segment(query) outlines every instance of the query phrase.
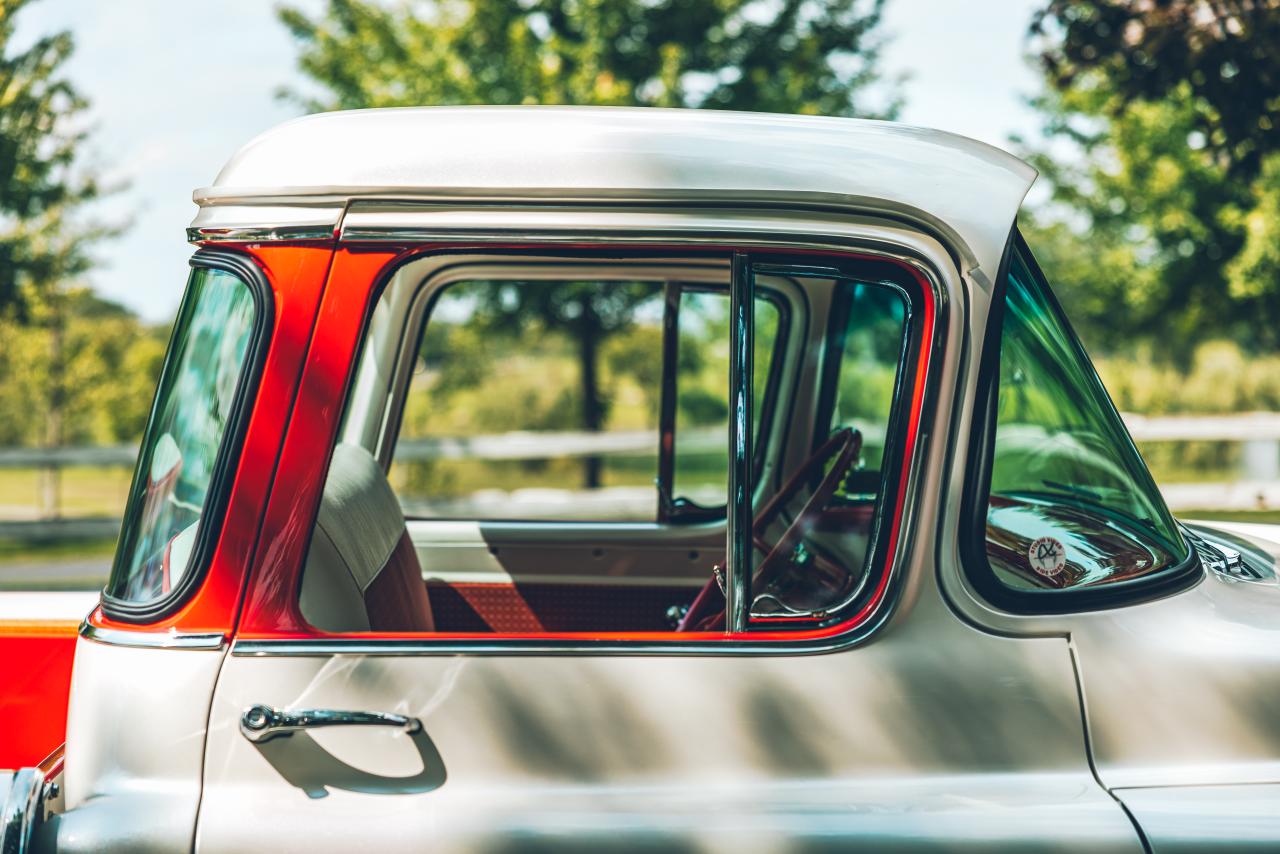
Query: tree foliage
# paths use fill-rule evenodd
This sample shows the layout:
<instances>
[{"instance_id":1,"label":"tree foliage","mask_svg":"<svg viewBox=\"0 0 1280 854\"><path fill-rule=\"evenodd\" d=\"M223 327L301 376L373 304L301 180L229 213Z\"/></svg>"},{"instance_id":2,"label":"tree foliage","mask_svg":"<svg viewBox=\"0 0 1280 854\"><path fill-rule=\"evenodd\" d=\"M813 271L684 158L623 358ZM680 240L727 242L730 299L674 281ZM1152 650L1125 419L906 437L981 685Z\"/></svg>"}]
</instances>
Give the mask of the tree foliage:
<instances>
[{"instance_id":1,"label":"tree foliage","mask_svg":"<svg viewBox=\"0 0 1280 854\"><path fill-rule=\"evenodd\" d=\"M871 105L867 89L876 82L882 0L439 0L410 0L393 6L364 0L332 0L315 19L292 7L279 14L300 47L300 68L319 88L319 94L284 93L311 110L418 105L494 104L551 104L692 107L836 115L892 116L898 105L887 84L878 109ZM652 295L652 286L632 285L602 288L596 283L566 283L556 287L498 288L482 306L495 333L519 334L531 324L566 330L579 345L579 427L593 432L604 428L611 404L601 384L600 358L610 340L633 329L635 309ZM601 460L587 457L582 466L587 487L601 486Z\"/></svg>"},{"instance_id":2,"label":"tree foliage","mask_svg":"<svg viewBox=\"0 0 1280 854\"><path fill-rule=\"evenodd\" d=\"M1273 128L1280 99L1274 77L1280 51L1276 4L1053 0L1034 24L1050 90L1036 102L1045 114L1047 143L1027 155L1050 183L1054 198L1023 227L1089 344L1108 350L1132 350L1135 346L1155 345L1159 356L1188 364L1197 344L1208 338L1233 338L1252 351L1280 350L1280 148Z\"/></svg>"},{"instance_id":3,"label":"tree foliage","mask_svg":"<svg viewBox=\"0 0 1280 854\"><path fill-rule=\"evenodd\" d=\"M80 122L86 103L61 71L74 46L69 32L61 32L39 38L26 46L14 46L15 18L29 0L0 0L0 309L24 311L46 289L84 272L88 266L87 246L105 230L74 221L77 207L99 195L99 185L76 171L76 157L86 133Z\"/></svg>"},{"instance_id":4,"label":"tree foliage","mask_svg":"<svg viewBox=\"0 0 1280 854\"><path fill-rule=\"evenodd\" d=\"M166 329L146 327L122 306L99 299L83 288L61 292L56 300L41 303L39 322L20 322L12 318L0 319L0 391L0 446L60 444L110 444L138 440L144 424L163 357Z\"/></svg>"},{"instance_id":5,"label":"tree foliage","mask_svg":"<svg viewBox=\"0 0 1280 854\"><path fill-rule=\"evenodd\" d=\"M878 77L876 67L881 41L877 32L884 0L459 0L410 0L392 6L365 0L330 0L322 15L312 18L295 8L284 8L279 15L300 46L300 68L322 88L319 95L289 94L311 110L418 105L485 104L575 104L697 107L835 115L892 116L897 104L891 96L878 109L862 99Z\"/></svg>"},{"instance_id":6,"label":"tree foliage","mask_svg":"<svg viewBox=\"0 0 1280 854\"><path fill-rule=\"evenodd\" d=\"M1033 20L1032 32L1051 36L1040 57L1050 82L1060 91L1073 89L1080 80L1101 73L1116 97L1108 106L1109 115L1120 116L1130 104L1175 99L1190 104L1191 118L1211 150L1248 178L1256 174L1266 156L1280 148L1280 130L1275 126L1280 109L1280 6L1273 0L1107 0L1103 2L1052 0Z\"/></svg>"}]
</instances>

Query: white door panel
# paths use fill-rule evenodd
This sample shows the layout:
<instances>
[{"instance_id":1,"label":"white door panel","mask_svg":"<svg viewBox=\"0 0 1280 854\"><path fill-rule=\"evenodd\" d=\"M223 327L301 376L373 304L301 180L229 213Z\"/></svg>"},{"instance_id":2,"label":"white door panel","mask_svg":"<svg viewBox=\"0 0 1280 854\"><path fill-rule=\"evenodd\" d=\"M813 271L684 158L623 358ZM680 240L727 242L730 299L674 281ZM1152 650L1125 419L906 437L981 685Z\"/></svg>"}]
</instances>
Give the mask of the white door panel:
<instances>
[{"instance_id":1,"label":"white door panel","mask_svg":"<svg viewBox=\"0 0 1280 854\"><path fill-rule=\"evenodd\" d=\"M779 850L801 843L819 849L866 842L870 850L1142 850L1130 822L1089 774L1074 678L1065 640L992 638L967 627L934 602L916 604L912 618L864 647L825 655L520 656L408 655L368 656L229 656L221 674L212 713L198 846L207 853L265 847L312 852L370 846L391 850L596 850L607 844L663 850ZM310 731L254 746L237 729L241 711L255 702L284 707L396 712L420 717L425 729L417 737L382 728Z\"/></svg>"}]
</instances>

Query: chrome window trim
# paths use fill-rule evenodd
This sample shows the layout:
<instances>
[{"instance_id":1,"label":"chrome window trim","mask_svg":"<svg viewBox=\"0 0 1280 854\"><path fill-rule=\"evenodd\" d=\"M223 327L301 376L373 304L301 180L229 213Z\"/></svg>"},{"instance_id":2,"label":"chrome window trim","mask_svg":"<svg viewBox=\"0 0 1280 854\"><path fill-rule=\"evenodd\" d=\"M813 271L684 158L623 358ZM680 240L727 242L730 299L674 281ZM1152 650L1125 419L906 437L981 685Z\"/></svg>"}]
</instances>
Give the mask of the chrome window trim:
<instances>
[{"instance_id":1,"label":"chrome window trim","mask_svg":"<svg viewBox=\"0 0 1280 854\"><path fill-rule=\"evenodd\" d=\"M365 241L380 236L375 242L445 243L448 247L506 245L514 241L533 245L581 242L634 246L648 242L697 246L746 246L748 252L810 250L850 252L897 262L918 273L934 299L933 339L921 341L920 357L928 360L929 369L923 380L920 419L912 458L906 461L907 482L901 498L903 509L895 551L886 557L887 594L874 612L859 625L839 634L796 641L760 639L690 641L642 641L582 639L556 640L497 639L493 640L321 638L232 640L229 653L236 656L421 655L689 655L790 655L838 652L860 645L877 632L895 613L904 588L900 578L917 543L918 500L925 460L936 437L933 422L942 379L951 301L944 282L943 265L957 259L946 245L934 243L935 236L892 222L879 222L860 217L788 223L804 229L796 232L754 218L755 229L735 228L720 221L713 230L697 217L689 217L692 229L662 238L643 220L621 224L601 219L605 211L593 212L593 230L577 230L554 220L512 232L486 224L434 229L429 234L391 224L358 232ZM957 288L963 288L962 270L952 267L952 276ZM736 213L749 217L771 212L741 210ZM492 209L489 217L502 219L506 210ZM354 242L344 219L344 242ZM565 214L562 208L548 208L546 215ZM728 211L720 219L734 220ZM894 407L902 404L896 393Z\"/></svg>"},{"instance_id":2,"label":"chrome window trim","mask_svg":"<svg viewBox=\"0 0 1280 854\"><path fill-rule=\"evenodd\" d=\"M726 527L725 630L729 635L747 631L750 611L750 582L755 508L751 483L754 470L753 437L753 400L755 272L747 252L735 250L732 257L730 288L730 342L729 375L730 416L728 426L729 465L725 515Z\"/></svg>"},{"instance_id":3,"label":"chrome window trim","mask_svg":"<svg viewBox=\"0 0 1280 854\"><path fill-rule=\"evenodd\" d=\"M226 641L226 636L222 633L193 633L172 631L164 632L123 630L95 626L86 619L79 626L79 636L87 640L107 645L141 648L152 648L198 650L217 650L222 648Z\"/></svg>"},{"instance_id":4,"label":"chrome window trim","mask_svg":"<svg viewBox=\"0 0 1280 854\"><path fill-rule=\"evenodd\" d=\"M252 212L260 208L339 209L336 228L339 241L395 242L411 238L415 228L404 223L406 212L456 213L470 208L480 215L554 209L570 213L598 213L602 209L654 211L679 207L693 223L698 216L720 216L746 209L782 215L800 215L823 220L854 217L879 220L928 236L944 248L958 268L968 269L980 263L976 253L951 224L925 211L878 198L824 192L704 189L600 190L525 188L502 192L482 188L436 191L390 186L346 186L338 187L274 187L254 191L209 189L192 194L199 208L193 227L214 216L244 218L236 227L251 227L258 219L262 227L278 227L316 223L304 213L290 220L255 217ZM358 214L355 224L347 225L352 214Z\"/></svg>"},{"instance_id":5,"label":"chrome window trim","mask_svg":"<svg viewBox=\"0 0 1280 854\"><path fill-rule=\"evenodd\" d=\"M544 641L519 639L467 640L330 638L275 640L267 639L233 640L229 654L238 657L279 657L353 655L376 657L414 655L492 655L511 656L534 655L633 655L656 656L690 655L719 656L763 655L786 656L834 653L857 647L878 632L893 614L896 597L856 629L814 640L791 641L766 639L762 640L647 641L561 640Z\"/></svg>"}]
</instances>

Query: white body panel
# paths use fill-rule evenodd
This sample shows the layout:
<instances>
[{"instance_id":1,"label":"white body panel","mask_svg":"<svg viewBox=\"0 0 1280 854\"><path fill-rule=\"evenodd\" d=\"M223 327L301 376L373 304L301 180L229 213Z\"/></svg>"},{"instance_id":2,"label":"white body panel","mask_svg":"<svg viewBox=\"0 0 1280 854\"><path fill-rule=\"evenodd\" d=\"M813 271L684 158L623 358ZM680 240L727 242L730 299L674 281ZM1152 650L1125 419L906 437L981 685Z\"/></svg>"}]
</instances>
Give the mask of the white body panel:
<instances>
[{"instance_id":1,"label":"white body panel","mask_svg":"<svg viewBox=\"0 0 1280 854\"><path fill-rule=\"evenodd\" d=\"M521 841L555 850L591 850L610 840L671 850L790 850L796 843L835 849L863 843L881 850L1141 850L1130 822L1089 773L1069 651L1061 639L1008 639L989 636L959 622L930 596L898 626L862 648L820 656L406 656L228 657L214 704L198 848L202 852L238 851L258 845L289 851L353 850L376 840L380 850L502 850ZM253 745L237 730L241 710L259 702L287 708L341 708L398 712L421 717L425 731L413 737L385 729L334 729Z\"/></svg>"},{"instance_id":2,"label":"white body panel","mask_svg":"<svg viewBox=\"0 0 1280 854\"><path fill-rule=\"evenodd\" d=\"M82 638L77 642L68 714L65 767L65 813L57 818L56 838L58 852L141 851L189 851L200 797L209 702L224 652L141 648L103 644Z\"/></svg>"}]
</instances>

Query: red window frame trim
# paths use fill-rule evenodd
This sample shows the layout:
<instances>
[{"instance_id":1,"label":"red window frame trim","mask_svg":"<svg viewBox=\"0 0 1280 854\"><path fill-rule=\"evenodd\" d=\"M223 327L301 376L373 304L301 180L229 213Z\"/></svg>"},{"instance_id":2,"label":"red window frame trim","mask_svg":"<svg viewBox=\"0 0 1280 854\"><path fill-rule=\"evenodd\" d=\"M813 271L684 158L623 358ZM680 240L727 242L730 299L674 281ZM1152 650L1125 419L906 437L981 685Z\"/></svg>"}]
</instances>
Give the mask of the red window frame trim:
<instances>
[{"instance_id":1,"label":"red window frame trim","mask_svg":"<svg viewBox=\"0 0 1280 854\"><path fill-rule=\"evenodd\" d=\"M527 243L435 243L426 246L342 245L336 250L323 295L267 509L236 637L238 651L252 653L286 642L321 644L333 651L361 646L388 653L405 644L415 650L511 651L560 647L605 652L637 647L677 650L692 645L709 652L845 639L883 613L903 536L903 522L918 450L918 437L928 404L927 381L932 365L939 304L931 283L920 268L899 258L854 250L795 249L773 246L730 245L572 244L531 241ZM904 272L917 289L909 295L915 320L909 332L908 352L916 354L901 454L894 462L898 472L891 522L873 590L857 610L833 624L802 630L749 630L742 632L548 632L532 634L454 633L327 632L310 626L302 616L298 602L300 578L334 441L368 320L387 281L403 264L426 256L450 252L505 251L566 254L602 250L615 254L621 252L731 255L735 251L778 257L892 264Z\"/></svg>"}]
</instances>

